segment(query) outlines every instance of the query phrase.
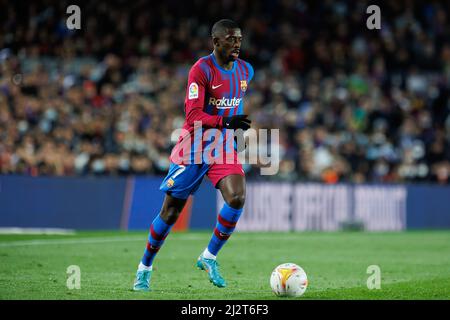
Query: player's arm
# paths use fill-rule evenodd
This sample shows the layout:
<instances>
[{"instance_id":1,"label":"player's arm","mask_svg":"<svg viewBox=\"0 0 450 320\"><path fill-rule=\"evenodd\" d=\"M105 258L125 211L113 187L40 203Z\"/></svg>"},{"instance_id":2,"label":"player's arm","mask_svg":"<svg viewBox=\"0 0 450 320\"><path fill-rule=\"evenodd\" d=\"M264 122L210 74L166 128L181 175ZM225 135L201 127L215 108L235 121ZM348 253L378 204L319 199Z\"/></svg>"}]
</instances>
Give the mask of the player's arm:
<instances>
[{"instance_id":1,"label":"player's arm","mask_svg":"<svg viewBox=\"0 0 450 320\"><path fill-rule=\"evenodd\" d=\"M185 110L187 123L191 126L194 126L194 122L201 121L203 127L220 128L223 122L222 116L211 115L203 111L207 86L207 80L205 74L198 66L194 66L189 73L187 90L185 104Z\"/></svg>"},{"instance_id":2,"label":"player's arm","mask_svg":"<svg viewBox=\"0 0 450 320\"><path fill-rule=\"evenodd\" d=\"M247 62L245 62L248 69L249 74L248 79L249 82L253 79L254 75L254 70L251 64Z\"/></svg>"}]
</instances>

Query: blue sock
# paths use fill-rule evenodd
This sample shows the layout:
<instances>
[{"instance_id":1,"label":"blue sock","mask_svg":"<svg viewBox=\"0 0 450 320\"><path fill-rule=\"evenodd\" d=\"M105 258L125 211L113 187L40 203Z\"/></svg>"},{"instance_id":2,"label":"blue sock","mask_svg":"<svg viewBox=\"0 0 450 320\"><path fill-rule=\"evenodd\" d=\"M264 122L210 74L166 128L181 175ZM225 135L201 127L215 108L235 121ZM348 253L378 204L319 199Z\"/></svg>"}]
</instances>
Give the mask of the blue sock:
<instances>
[{"instance_id":1,"label":"blue sock","mask_svg":"<svg viewBox=\"0 0 450 320\"><path fill-rule=\"evenodd\" d=\"M235 228L243 209L235 209L229 206L225 203L218 216L217 223L215 228L211 239L208 245L208 251L215 256L226 242L233 232Z\"/></svg>"},{"instance_id":2,"label":"blue sock","mask_svg":"<svg viewBox=\"0 0 450 320\"><path fill-rule=\"evenodd\" d=\"M141 261L145 266L151 266L156 255L170 231L173 225L169 225L165 223L162 219L159 214L158 214L152 223L150 228L149 235L145 251Z\"/></svg>"}]
</instances>

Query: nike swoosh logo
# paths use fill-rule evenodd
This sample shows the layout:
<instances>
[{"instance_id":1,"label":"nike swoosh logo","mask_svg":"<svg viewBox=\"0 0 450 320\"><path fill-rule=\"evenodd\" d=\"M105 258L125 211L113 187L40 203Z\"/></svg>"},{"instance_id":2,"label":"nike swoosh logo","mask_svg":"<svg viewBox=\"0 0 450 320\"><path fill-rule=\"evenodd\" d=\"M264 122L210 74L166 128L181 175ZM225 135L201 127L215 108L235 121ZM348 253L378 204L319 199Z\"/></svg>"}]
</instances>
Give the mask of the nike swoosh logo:
<instances>
[{"instance_id":1,"label":"nike swoosh logo","mask_svg":"<svg viewBox=\"0 0 450 320\"><path fill-rule=\"evenodd\" d=\"M221 84L216 86L212 85L212 89L216 89L223 85L224 84Z\"/></svg>"}]
</instances>

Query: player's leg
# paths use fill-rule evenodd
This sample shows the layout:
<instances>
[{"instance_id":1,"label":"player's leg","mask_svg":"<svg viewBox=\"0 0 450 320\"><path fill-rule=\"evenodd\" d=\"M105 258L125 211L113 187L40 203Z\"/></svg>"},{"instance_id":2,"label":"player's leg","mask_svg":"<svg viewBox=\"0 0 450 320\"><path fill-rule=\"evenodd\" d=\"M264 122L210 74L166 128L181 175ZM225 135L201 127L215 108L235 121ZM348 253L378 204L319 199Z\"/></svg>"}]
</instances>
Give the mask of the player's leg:
<instances>
[{"instance_id":1,"label":"player's leg","mask_svg":"<svg viewBox=\"0 0 450 320\"><path fill-rule=\"evenodd\" d=\"M241 215L245 201L245 177L241 165L238 164L234 165L213 165L211 169L208 173L208 176L218 189L220 190L225 202L218 215L216 225L209 243L197 261L197 265L200 269L208 271L208 275L211 282L218 287L225 287L226 283L220 274L216 260L216 256L233 232Z\"/></svg>"},{"instance_id":2,"label":"player's leg","mask_svg":"<svg viewBox=\"0 0 450 320\"><path fill-rule=\"evenodd\" d=\"M152 267L155 256L163 244L165 239L181 213L187 200L176 198L170 195L166 194L160 213L156 216L151 225L145 250L137 271L134 286L134 290L139 291L148 291L149 289L150 282L153 269Z\"/></svg>"},{"instance_id":3,"label":"player's leg","mask_svg":"<svg viewBox=\"0 0 450 320\"><path fill-rule=\"evenodd\" d=\"M218 184L218 189L220 190L225 202L217 217L217 223L210 241L207 248L205 250L204 256L215 259L218 253L229 238L233 232L241 215L245 201L245 177L241 175L229 175L220 180Z\"/></svg>"},{"instance_id":4,"label":"player's leg","mask_svg":"<svg viewBox=\"0 0 450 320\"><path fill-rule=\"evenodd\" d=\"M138 267L134 289L138 291L148 291L151 277L153 260L160 249L171 229L177 220L190 194L193 194L198 188L207 170L206 166L189 165L187 166L172 164L166 177L162 183L160 189L166 193L160 213L154 219L150 227L149 235L144 254Z\"/></svg>"},{"instance_id":5,"label":"player's leg","mask_svg":"<svg viewBox=\"0 0 450 320\"><path fill-rule=\"evenodd\" d=\"M151 224L148 239L142 260L141 259L141 264L147 267L152 267L153 260L173 226L177 220L187 200L176 198L170 195L166 194L160 213L155 218Z\"/></svg>"}]
</instances>

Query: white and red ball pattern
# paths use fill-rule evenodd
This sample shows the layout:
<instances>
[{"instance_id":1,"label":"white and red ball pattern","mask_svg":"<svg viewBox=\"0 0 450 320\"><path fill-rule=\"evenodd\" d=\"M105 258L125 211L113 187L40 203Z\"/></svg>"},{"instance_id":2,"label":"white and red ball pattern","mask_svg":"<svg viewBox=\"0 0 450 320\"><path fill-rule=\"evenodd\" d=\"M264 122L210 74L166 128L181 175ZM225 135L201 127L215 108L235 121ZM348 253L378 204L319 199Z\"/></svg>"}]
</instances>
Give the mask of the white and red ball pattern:
<instances>
[{"instance_id":1,"label":"white and red ball pattern","mask_svg":"<svg viewBox=\"0 0 450 320\"><path fill-rule=\"evenodd\" d=\"M271 274L270 283L273 292L278 296L298 297L304 294L307 288L308 284L307 276L304 270L299 266L293 263L285 263L276 267Z\"/></svg>"}]
</instances>

